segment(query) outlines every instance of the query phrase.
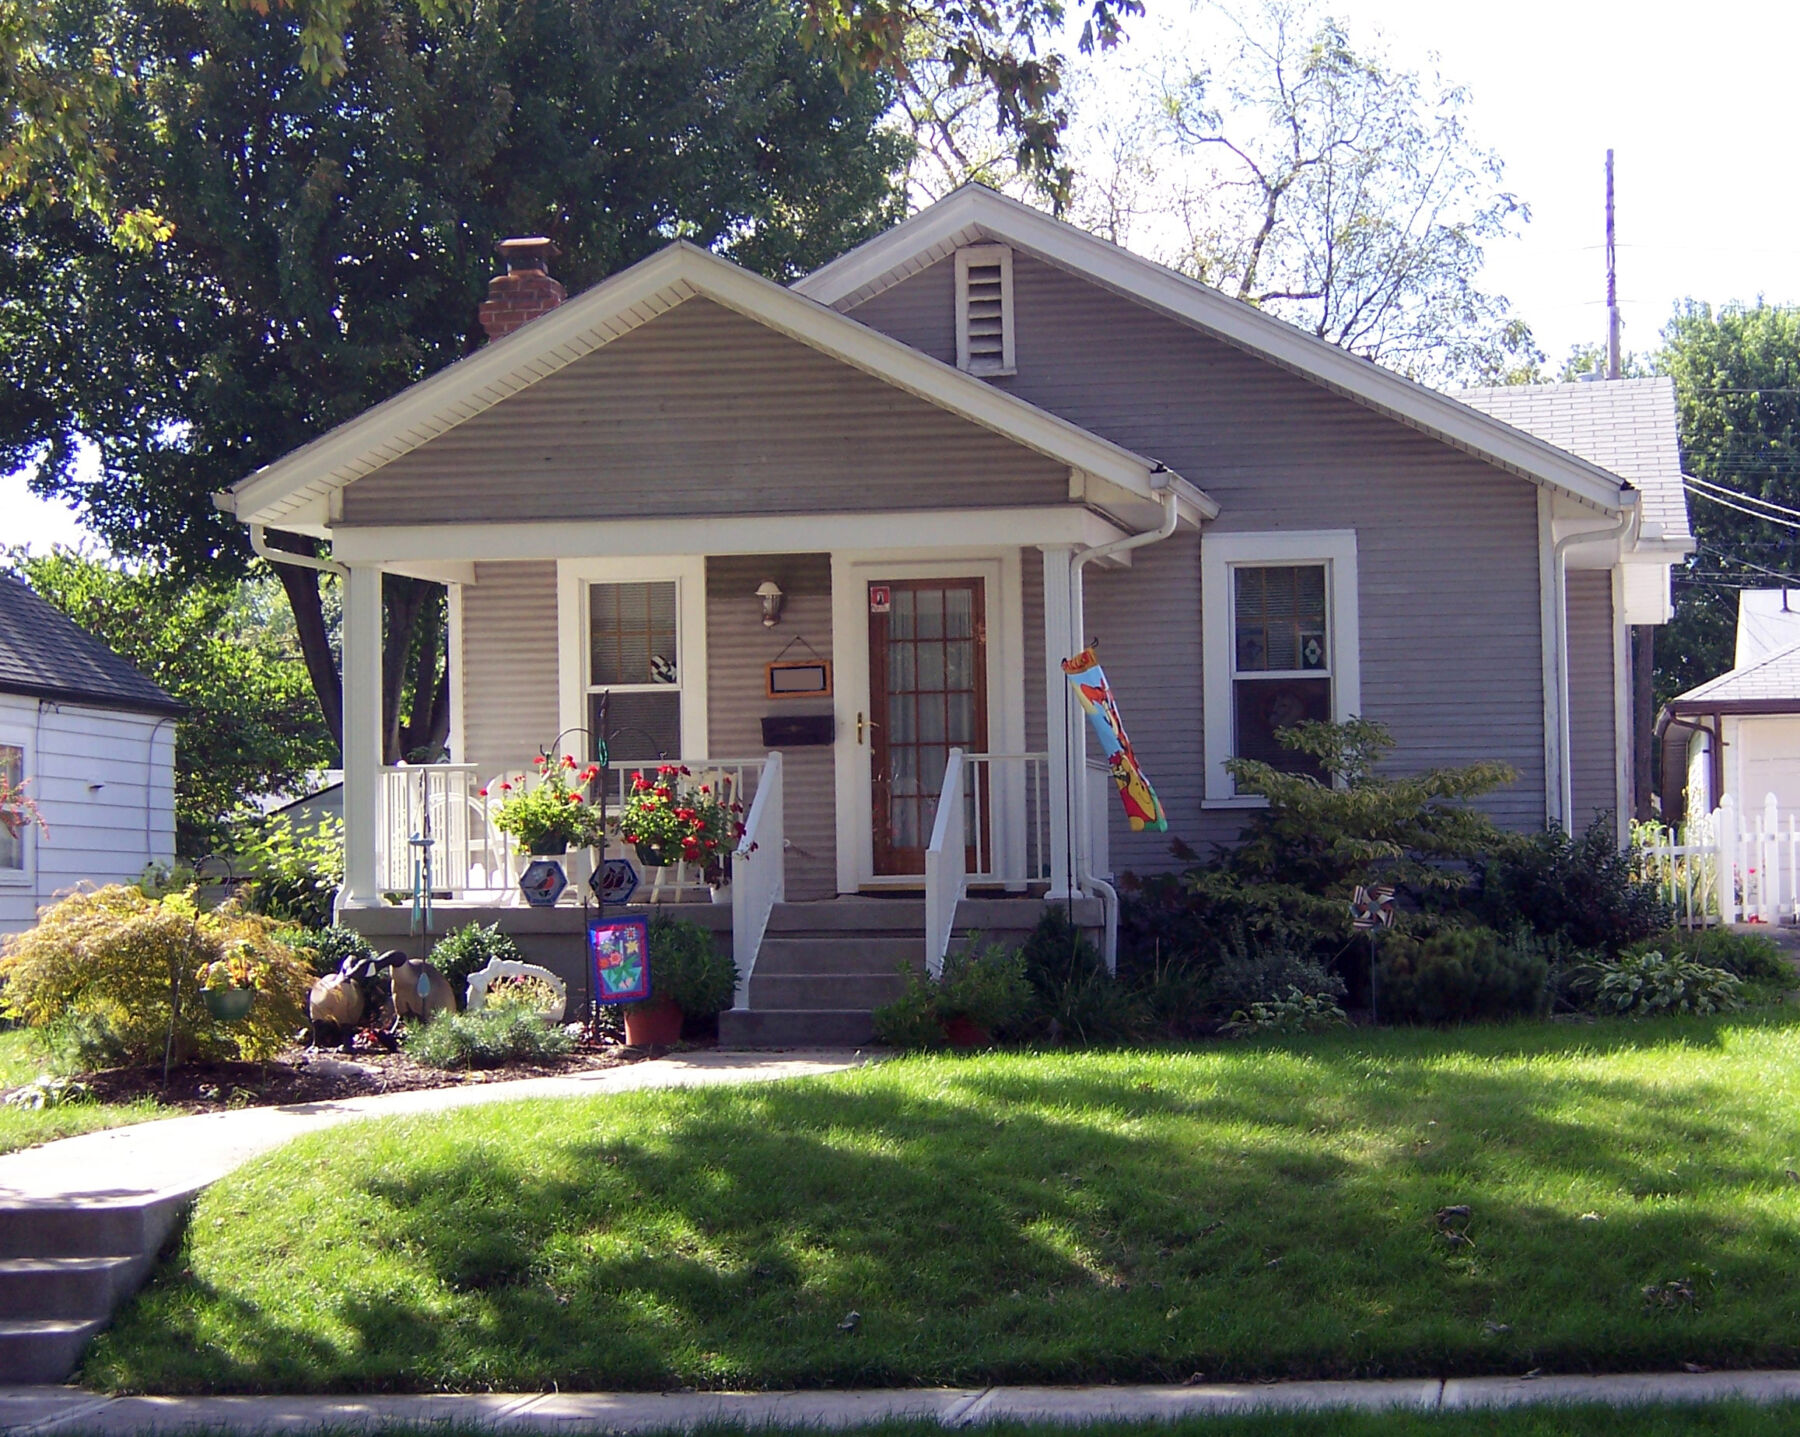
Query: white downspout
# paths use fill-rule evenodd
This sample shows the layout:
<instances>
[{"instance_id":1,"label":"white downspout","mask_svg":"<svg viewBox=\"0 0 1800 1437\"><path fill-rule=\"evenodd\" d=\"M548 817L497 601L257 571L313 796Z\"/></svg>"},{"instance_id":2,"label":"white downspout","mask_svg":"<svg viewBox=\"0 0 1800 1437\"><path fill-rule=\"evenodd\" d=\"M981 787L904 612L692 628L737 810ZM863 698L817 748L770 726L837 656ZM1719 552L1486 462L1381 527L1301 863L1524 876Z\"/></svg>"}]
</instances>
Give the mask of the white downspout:
<instances>
[{"instance_id":1,"label":"white downspout","mask_svg":"<svg viewBox=\"0 0 1800 1437\"><path fill-rule=\"evenodd\" d=\"M1615 525L1605 529L1579 531L1555 541L1553 555L1556 595L1555 640L1557 650L1558 720L1561 754L1561 772L1558 776L1560 818L1565 832L1571 831L1573 819L1571 681L1568 641L1567 548L1578 542L1602 542L1624 537L1631 530L1630 542L1635 543L1641 516L1641 503L1634 501Z\"/></svg>"},{"instance_id":2,"label":"white downspout","mask_svg":"<svg viewBox=\"0 0 1800 1437\"><path fill-rule=\"evenodd\" d=\"M1103 908L1103 956L1109 972L1116 972L1119 897L1112 885L1090 872L1089 840L1091 819L1089 811L1085 731L1078 726L1069 747L1069 763L1076 772L1075 823L1070 843L1076 858L1074 878L1075 887L1098 894ZM1166 467L1157 465L1152 482L1160 478L1160 493L1164 518L1155 529L1076 551L1071 557L1070 632L1077 647L1085 647L1084 568L1090 563L1155 543L1172 536L1178 523L1178 496ZM1071 722L1065 694L1064 724Z\"/></svg>"}]
</instances>

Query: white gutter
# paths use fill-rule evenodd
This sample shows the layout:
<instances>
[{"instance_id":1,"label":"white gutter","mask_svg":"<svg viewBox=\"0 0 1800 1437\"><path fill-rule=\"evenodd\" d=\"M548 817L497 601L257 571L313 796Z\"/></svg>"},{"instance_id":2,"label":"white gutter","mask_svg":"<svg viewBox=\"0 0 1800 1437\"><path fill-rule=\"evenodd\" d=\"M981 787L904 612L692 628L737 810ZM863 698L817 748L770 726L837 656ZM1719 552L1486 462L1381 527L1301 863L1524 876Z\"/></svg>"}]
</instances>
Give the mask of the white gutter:
<instances>
[{"instance_id":1,"label":"white gutter","mask_svg":"<svg viewBox=\"0 0 1800 1437\"><path fill-rule=\"evenodd\" d=\"M1604 529L1578 531L1556 541L1552 552L1557 603L1554 630L1557 670L1558 727L1561 751L1558 790L1560 817L1565 832L1570 832L1573 820L1571 681L1568 640L1567 548L1577 543L1604 542L1624 537L1631 530L1633 539L1642 515L1641 502L1633 502L1616 524Z\"/></svg>"},{"instance_id":2,"label":"white gutter","mask_svg":"<svg viewBox=\"0 0 1800 1437\"><path fill-rule=\"evenodd\" d=\"M280 549L273 549L267 545L265 525L252 523L248 526L251 545L254 553L269 563L289 565L312 569L342 578L347 576L348 570L344 565L314 556Z\"/></svg>"},{"instance_id":3,"label":"white gutter","mask_svg":"<svg viewBox=\"0 0 1800 1437\"><path fill-rule=\"evenodd\" d=\"M1103 957L1109 972L1116 972L1119 898L1113 886L1090 872L1090 828L1085 729L1077 726L1077 741L1068 746L1071 766L1077 770L1075 798L1075 831L1070 845L1076 857L1075 885L1098 895L1103 906ZM1071 634L1078 648L1086 647L1083 570L1090 563L1162 541L1174 534L1179 518L1179 497L1172 472L1158 463L1151 481L1160 494L1164 514L1158 528L1076 551L1071 558L1070 610ZM1065 691L1064 724L1070 720Z\"/></svg>"}]
</instances>

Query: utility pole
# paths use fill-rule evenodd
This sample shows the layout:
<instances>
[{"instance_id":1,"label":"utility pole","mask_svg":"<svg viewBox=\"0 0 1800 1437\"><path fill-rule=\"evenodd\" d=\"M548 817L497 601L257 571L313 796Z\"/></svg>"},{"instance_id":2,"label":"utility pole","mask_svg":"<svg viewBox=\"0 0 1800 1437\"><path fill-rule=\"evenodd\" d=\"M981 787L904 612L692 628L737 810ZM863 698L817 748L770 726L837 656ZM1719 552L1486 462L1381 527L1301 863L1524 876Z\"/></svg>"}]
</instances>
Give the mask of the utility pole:
<instances>
[{"instance_id":1,"label":"utility pole","mask_svg":"<svg viewBox=\"0 0 1800 1437\"><path fill-rule=\"evenodd\" d=\"M1655 626L1638 624L1633 627L1631 649L1632 704L1631 744L1632 802L1633 815L1639 822L1650 819L1654 776L1653 757ZM1617 296L1614 152L1610 148L1606 153L1605 232L1606 291L1608 326L1606 379L1613 382L1621 378L1621 322Z\"/></svg>"},{"instance_id":2,"label":"utility pole","mask_svg":"<svg viewBox=\"0 0 1800 1437\"><path fill-rule=\"evenodd\" d=\"M1605 237L1606 299L1608 314L1608 335L1606 380L1618 380L1621 376L1621 359L1620 348L1621 326L1617 301L1614 191L1614 152L1609 148L1606 153Z\"/></svg>"}]
</instances>

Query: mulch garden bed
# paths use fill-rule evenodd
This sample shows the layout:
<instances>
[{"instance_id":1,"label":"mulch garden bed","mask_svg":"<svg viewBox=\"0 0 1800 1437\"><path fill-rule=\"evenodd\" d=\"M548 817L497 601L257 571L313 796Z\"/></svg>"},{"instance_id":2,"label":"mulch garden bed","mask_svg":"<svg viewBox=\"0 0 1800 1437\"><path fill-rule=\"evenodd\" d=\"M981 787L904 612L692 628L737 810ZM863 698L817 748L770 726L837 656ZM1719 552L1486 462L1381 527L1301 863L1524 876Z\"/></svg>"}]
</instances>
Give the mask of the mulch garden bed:
<instances>
[{"instance_id":1,"label":"mulch garden bed","mask_svg":"<svg viewBox=\"0 0 1800 1437\"><path fill-rule=\"evenodd\" d=\"M160 1067L111 1069L81 1076L96 1100L118 1104L146 1098L192 1112L325 1101L387 1093L561 1075L614 1067L649 1056L641 1050L613 1046L579 1050L559 1059L480 1070L444 1070L421 1066L403 1053L358 1050L355 1054L298 1049L265 1063L238 1061L189 1062L172 1070L165 1085Z\"/></svg>"}]
</instances>

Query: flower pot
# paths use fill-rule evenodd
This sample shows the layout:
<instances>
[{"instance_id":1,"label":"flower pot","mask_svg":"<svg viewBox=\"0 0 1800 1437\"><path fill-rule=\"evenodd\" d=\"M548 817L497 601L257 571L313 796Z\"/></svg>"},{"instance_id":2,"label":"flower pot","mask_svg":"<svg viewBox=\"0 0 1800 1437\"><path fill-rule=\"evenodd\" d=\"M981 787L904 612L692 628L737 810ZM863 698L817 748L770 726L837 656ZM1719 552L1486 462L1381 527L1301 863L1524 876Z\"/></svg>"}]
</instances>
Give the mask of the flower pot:
<instances>
[{"instance_id":1,"label":"flower pot","mask_svg":"<svg viewBox=\"0 0 1800 1437\"><path fill-rule=\"evenodd\" d=\"M671 998L653 998L643 1002L625 1005L623 1010L627 1042L632 1048L669 1047L681 1039L683 1013Z\"/></svg>"},{"instance_id":2,"label":"flower pot","mask_svg":"<svg viewBox=\"0 0 1800 1437\"><path fill-rule=\"evenodd\" d=\"M959 1016L942 1020L942 1027L946 1037L952 1047L961 1048L973 1048L988 1046L992 1040L989 1032L966 1017Z\"/></svg>"},{"instance_id":3,"label":"flower pot","mask_svg":"<svg viewBox=\"0 0 1800 1437\"><path fill-rule=\"evenodd\" d=\"M249 987L231 987L227 988L206 988L201 990L201 995L206 1008L213 1019L220 1022L237 1022L243 1020L251 1011L257 990Z\"/></svg>"},{"instance_id":4,"label":"flower pot","mask_svg":"<svg viewBox=\"0 0 1800 1437\"><path fill-rule=\"evenodd\" d=\"M667 855L655 845L640 843L634 846L634 851L640 864L647 868L672 867L679 861L679 849L672 855Z\"/></svg>"},{"instance_id":5,"label":"flower pot","mask_svg":"<svg viewBox=\"0 0 1800 1437\"><path fill-rule=\"evenodd\" d=\"M565 854L568 848L568 839L558 836L546 836L528 845L528 854L532 856L557 856Z\"/></svg>"}]
</instances>

